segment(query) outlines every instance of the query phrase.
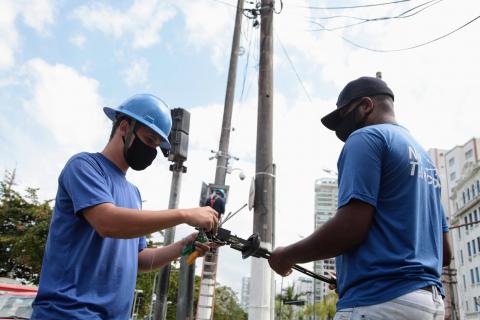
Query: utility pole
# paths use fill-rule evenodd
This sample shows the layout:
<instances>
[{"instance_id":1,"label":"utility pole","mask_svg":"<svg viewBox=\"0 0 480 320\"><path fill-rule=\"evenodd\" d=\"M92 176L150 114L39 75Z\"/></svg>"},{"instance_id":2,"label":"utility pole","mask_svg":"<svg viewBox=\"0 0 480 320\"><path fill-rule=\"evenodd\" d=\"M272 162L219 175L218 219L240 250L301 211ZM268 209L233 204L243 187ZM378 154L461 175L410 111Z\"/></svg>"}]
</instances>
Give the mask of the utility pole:
<instances>
[{"instance_id":1,"label":"utility pole","mask_svg":"<svg viewBox=\"0 0 480 320\"><path fill-rule=\"evenodd\" d=\"M224 186L230 157L229 152L229 144L231 128L231 122L235 91L235 85L237 76L237 66L240 42L241 28L243 13L244 0L237 0L237 6L230 60L223 117L220 137L219 148L216 156L217 162L215 176L215 185L220 186ZM197 320L213 319L214 304L215 296L216 274L218 262L218 249L209 252L205 256L203 262L201 277L199 298L196 316Z\"/></svg>"},{"instance_id":2,"label":"utility pole","mask_svg":"<svg viewBox=\"0 0 480 320\"><path fill-rule=\"evenodd\" d=\"M186 172L187 168L183 165L187 158L188 150L188 139L190 120L190 113L184 109L178 108L171 110L172 120L172 129L169 138L172 147L168 155L168 159L174 163L170 165L170 171L172 171L172 179L168 209L174 209L178 208L182 174ZM162 320L166 319L167 307L167 299L171 267L170 263L160 269L158 273L158 281L155 287L156 299L153 318L156 320ZM175 226L166 230L164 234L164 246L172 244L175 236Z\"/></svg>"},{"instance_id":3,"label":"utility pole","mask_svg":"<svg viewBox=\"0 0 480 320\"><path fill-rule=\"evenodd\" d=\"M271 250L273 241L273 195L274 169L272 157L273 123L273 10L274 4L273 0L262 0L260 10L261 16L260 57L258 102L256 157L255 195L254 208L254 219L253 232L259 234L262 247ZM273 316L272 296L274 289L273 273L270 268L266 259L252 258L250 296L249 319L262 320L270 320Z\"/></svg>"}]
</instances>

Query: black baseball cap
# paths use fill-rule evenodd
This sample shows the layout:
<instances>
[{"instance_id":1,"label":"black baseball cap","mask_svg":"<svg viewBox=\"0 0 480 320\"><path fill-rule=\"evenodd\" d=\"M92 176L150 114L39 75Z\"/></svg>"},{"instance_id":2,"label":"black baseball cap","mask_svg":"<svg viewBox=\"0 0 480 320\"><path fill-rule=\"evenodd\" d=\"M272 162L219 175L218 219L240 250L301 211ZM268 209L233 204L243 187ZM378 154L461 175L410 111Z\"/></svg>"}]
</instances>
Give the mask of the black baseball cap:
<instances>
[{"instance_id":1,"label":"black baseball cap","mask_svg":"<svg viewBox=\"0 0 480 320\"><path fill-rule=\"evenodd\" d=\"M383 80L375 77L361 77L348 83L340 93L336 103L336 110L323 117L320 121L329 129L334 131L341 121L339 114L339 110L349 104L356 99L363 97L369 97L382 94L391 96L394 100L394 95L392 91Z\"/></svg>"}]
</instances>

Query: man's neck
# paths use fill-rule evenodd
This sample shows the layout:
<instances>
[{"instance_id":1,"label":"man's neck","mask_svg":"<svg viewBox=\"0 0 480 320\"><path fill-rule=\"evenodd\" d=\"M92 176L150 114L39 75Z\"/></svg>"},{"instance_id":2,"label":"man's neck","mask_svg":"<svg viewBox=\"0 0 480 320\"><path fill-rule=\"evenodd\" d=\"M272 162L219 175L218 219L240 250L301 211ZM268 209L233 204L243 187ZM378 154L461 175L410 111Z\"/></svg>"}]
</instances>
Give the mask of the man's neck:
<instances>
[{"instance_id":1,"label":"man's neck","mask_svg":"<svg viewBox=\"0 0 480 320\"><path fill-rule=\"evenodd\" d=\"M126 173L129 167L125 160L123 153L123 148L116 144L111 140L110 140L105 147L101 153L108 159L114 163L119 169L125 173Z\"/></svg>"}]
</instances>

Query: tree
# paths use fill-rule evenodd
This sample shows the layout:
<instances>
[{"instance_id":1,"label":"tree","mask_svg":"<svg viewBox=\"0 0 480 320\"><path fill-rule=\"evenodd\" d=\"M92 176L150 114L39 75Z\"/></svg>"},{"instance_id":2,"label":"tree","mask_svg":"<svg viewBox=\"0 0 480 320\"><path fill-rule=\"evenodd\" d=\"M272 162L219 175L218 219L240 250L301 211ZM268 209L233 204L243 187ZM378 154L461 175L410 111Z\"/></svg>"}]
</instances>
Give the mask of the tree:
<instances>
[{"instance_id":1,"label":"tree","mask_svg":"<svg viewBox=\"0 0 480 320\"><path fill-rule=\"evenodd\" d=\"M246 312L240 307L237 297L234 291L229 287L224 286L220 286L215 289L215 300L213 320L246 320L247 316Z\"/></svg>"},{"instance_id":2,"label":"tree","mask_svg":"<svg viewBox=\"0 0 480 320\"><path fill-rule=\"evenodd\" d=\"M51 200L40 203L37 195L38 189L31 188L27 188L25 197L14 189L15 183L15 170L11 172L7 170L3 179L0 184L0 276L4 276L21 279L25 282L38 284L45 244L47 239L52 210L50 204Z\"/></svg>"}]
</instances>

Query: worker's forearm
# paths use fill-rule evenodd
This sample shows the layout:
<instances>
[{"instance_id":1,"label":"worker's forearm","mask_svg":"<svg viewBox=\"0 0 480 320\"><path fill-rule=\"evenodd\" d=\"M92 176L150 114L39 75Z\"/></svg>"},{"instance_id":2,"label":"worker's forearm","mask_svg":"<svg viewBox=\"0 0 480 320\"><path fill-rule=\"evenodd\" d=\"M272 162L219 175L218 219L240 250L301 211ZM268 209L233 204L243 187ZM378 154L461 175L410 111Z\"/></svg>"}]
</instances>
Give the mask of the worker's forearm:
<instances>
[{"instance_id":1,"label":"worker's forearm","mask_svg":"<svg viewBox=\"0 0 480 320\"><path fill-rule=\"evenodd\" d=\"M179 241L164 247L156 248L149 248L145 249L139 254L138 267L139 272L148 272L162 267L174 260L180 257L185 245L183 241Z\"/></svg>"},{"instance_id":2,"label":"worker's forearm","mask_svg":"<svg viewBox=\"0 0 480 320\"><path fill-rule=\"evenodd\" d=\"M315 231L309 236L302 240L285 247L285 256L290 258L292 263L303 263L335 257L358 246L364 240L364 233L357 229L359 227L347 221L342 216L337 214L335 217L328 221Z\"/></svg>"},{"instance_id":3,"label":"worker's forearm","mask_svg":"<svg viewBox=\"0 0 480 320\"><path fill-rule=\"evenodd\" d=\"M104 209L103 213L98 215L98 223L95 225L99 226L98 230L101 235L105 237L122 238L133 238L156 232L160 230L166 229L186 222L185 214L183 210L178 209L159 211L154 211L140 210L117 207L112 205Z\"/></svg>"}]
</instances>

